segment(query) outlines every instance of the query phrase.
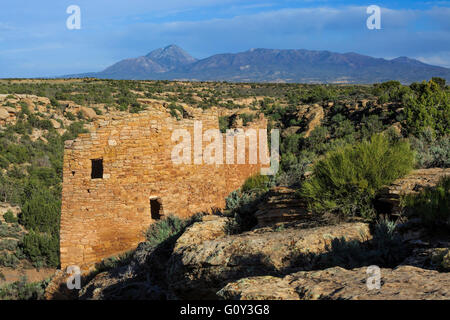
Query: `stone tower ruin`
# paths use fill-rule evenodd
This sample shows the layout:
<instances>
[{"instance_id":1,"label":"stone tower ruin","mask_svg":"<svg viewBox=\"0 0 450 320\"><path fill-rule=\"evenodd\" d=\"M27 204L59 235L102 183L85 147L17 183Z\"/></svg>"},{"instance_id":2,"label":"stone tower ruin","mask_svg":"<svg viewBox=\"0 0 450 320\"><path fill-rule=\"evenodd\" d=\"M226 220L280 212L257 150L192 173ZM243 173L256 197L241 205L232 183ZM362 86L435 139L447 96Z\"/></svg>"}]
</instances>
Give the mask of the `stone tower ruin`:
<instances>
[{"instance_id":1,"label":"stone tower ruin","mask_svg":"<svg viewBox=\"0 0 450 320\"><path fill-rule=\"evenodd\" d=\"M170 115L165 108L159 106L138 114L124 114L120 116L104 117L94 123L94 128L88 133L79 135L77 139L66 142L64 154L62 204L60 235L61 268L65 268L71 264L86 268L103 259L135 248L138 243L144 240L144 233L151 223L171 214L184 218L199 212L210 211L214 208L223 208L225 204L225 197L232 191L240 187L247 177L258 172L261 167L259 164L193 164L174 164L171 158L172 149L177 143L172 141L172 134L175 129L186 129L193 135L194 121L202 121L203 131L213 128L218 129L218 110L214 108L208 111L194 110L188 118L178 120ZM267 123L262 117L250 124L253 128L266 129ZM248 140L246 154L248 160Z\"/></svg>"}]
</instances>

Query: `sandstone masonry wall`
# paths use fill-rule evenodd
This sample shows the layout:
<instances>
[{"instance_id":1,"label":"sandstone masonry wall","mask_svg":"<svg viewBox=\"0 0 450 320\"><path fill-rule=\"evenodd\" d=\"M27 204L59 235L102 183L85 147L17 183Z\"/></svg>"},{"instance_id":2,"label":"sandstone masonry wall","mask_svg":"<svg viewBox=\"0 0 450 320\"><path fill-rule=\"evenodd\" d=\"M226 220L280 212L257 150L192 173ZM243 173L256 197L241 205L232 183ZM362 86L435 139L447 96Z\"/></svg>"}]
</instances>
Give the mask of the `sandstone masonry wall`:
<instances>
[{"instance_id":1,"label":"sandstone masonry wall","mask_svg":"<svg viewBox=\"0 0 450 320\"><path fill-rule=\"evenodd\" d=\"M212 128L218 128L218 113L216 109L203 112L198 110L188 119L178 120L170 116L163 107L153 109L139 114L125 114L119 117L104 118L96 121L90 133L82 134L75 140L66 142L64 157L61 224L60 236L61 268L76 264L83 268L91 266L102 259L132 249L140 242L144 240L144 232L152 222L150 199L160 198L165 216L173 214L184 218L201 211L209 211L213 208L222 208L225 203L224 198L232 191L240 187L247 177L258 172L261 166L258 164L248 165L248 144L246 149L247 160L245 165L196 165L174 164L171 159L172 148L179 142L172 142L172 134L174 129L187 129L194 138L194 120L202 120L203 131ZM103 179L91 179L91 159L103 159ZM250 125L254 128L266 128L266 120L261 118ZM203 141L203 149L210 143ZM224 159L227 151L224 144Z\"/></svg>"}]
</instances>

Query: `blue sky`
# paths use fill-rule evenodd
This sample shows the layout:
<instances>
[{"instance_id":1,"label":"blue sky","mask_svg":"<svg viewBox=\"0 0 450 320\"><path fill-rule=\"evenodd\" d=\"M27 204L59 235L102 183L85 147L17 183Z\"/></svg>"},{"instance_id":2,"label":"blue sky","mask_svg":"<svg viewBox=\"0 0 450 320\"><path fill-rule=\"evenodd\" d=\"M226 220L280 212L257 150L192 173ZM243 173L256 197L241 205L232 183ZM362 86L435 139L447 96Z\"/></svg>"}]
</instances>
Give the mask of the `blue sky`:
<instances>
[{"instance_id":1,"label":"blue sky","mask_svg":"<svg viewBox=\"0 0 450 320\"><path fill-rule=\"evenodd\" d=\"M0 77L35 77L99 71L121 59L144 55L154 49L175 43L197 58L203 58L217 53L245 51L252 48L303 49L353 52L391 59L400 56L408 56L431 64L450 67L450 1L315 0L285 0L281 1L261 0L167 0L162 1L144 0L3 0L0 12ZM368 30L366 26L367 15L366 8L370 5L381 6L381 30ZM78 5L81 9L81 30L69 30L65 27L68 15L65 10L71 5Z\"/></svg>"}]
</instances>

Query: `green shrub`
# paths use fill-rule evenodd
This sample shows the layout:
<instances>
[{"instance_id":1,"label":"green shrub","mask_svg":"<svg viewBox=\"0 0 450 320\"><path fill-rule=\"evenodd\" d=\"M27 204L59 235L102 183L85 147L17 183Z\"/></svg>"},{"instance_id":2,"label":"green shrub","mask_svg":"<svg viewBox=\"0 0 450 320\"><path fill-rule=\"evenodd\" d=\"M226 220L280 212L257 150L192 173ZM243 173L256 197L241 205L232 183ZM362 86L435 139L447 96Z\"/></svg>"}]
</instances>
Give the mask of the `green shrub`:
<instances>
[{"instance_id":1,"label":"green shrub","mask_svg":"<svg viewBox=\"0 0 450 320\"><path fill-rule=\"evenodd\" d=\"M75 121L76 119L75 115L71 112L66 112L65 114L66 118L70 120L71 121Z\"/></svg>"},{"instance_id":2,"label":"green shrub","mask_svg":"<svg viewBox=\"0 0 450 320\"><path fill-rule=\"evenodd\" d=\"M278 185L284 185L289 186L299 184L304 177L304 175L316 158L316 154L314 152L303 150L296 155L290 152L284 153L281 154L281 170L279 170L275 178L276 179L275 184Z\"/></svg>"},{"instance_id":3,"label":"green shrub","mask_svg":"<svg viewBox=\"0 0 450 320\"><path fill-rule=\"evenodd\" d=\"M305 138L305 145L310 149L315 150L319 150L319 146L323 144L327 141L329 134L328 128L325 126L316 126L313 131L311 131L309 138Z\"/></svg>"},{"instance_id":4,"label":"green shrub","mask_svg":"<svg viewBox=\"0 0 450 320\"><path fill-rule=\"evenodd\" d=\"M97 107L93 107L93 109L97 115L101 115L104 113Z\"/></svg>"},{"instance_id":5,"label":"green shrub","mask_svg":"<svg viewBox=\"0 0 450 320\"><path fill-rule=\"evenodd\" d=\"M19 241L15 239L3 239L5 240L0 240L0 251L3 250L4 250L12 252L17 251L15 250L19 247L18 246Z\"/></svg>"},{"instance_id":6,"label":"green shrub","mask_svg":"<svg viewBox=\"0 0 450 320\"><path fill-rule=\"evenodd\" d=\"M96 274L123 266L127 264L131 261L134 252L135 251L131 250L117 256L109 257L96 264L94 273Z\"/></svg>"},{"instance_id":7,"label":"green shrub","mask_svg":"<svg viewBox=\"0 0 450 320\"><path fill-rule=\"evenodd\" d=\"M232 211L238 208L240 204L241 200L241 194L240 190L234 190L227 196L225 200L226 204L225 206L225 210L230 211Z\"/></svg>"},{"instance_id":8,"label":"green shrub","mask_svg":"<svg viewBox=\"0 0 450 320\"><path fill-rule=\"evenodd\" d=\"M22 231L19 225L17 224L10 225L6 224L0 224L0 238L10 238L21 239L21 231Z\"/></svg>"},{"instance_id":9,"label":"green shrub","mask_svg":"<svg viewBox=\"0 0 450 320\"><path fill-rule=\"evenodd\" d=\"M282 156L285 154L290 153L294 153L298 152L303 136L302 134L293 134L284 138L280 146L280 150L282 154Z\"/></svg>"},{"instance_id":10,"label":"green shrub","mask_svg":"<svg viewBox=\"0 0 450 320\"><path fill-rule=\"evenodd\" d=\"M11 210L8 210L3 216L4 220L8 223L14 223L18 221L17 217L15 217L15 216Z\"/></svg>"},{"instance_id":11,"label":"green shrub","mask_svg":"<svg viewBox=\"0 0 450 320\"><path fill-rule=\"evenodd\" d=\"M411 136L409 140L416 153L417 166L421 168L428 168L435 167L450 168L450 135L448 135L437 137L433 134L433 130L430 128L425 128L421 133L416 136Z\"/></svg>"},{"instance_id":12,"label":"green shrub","mask_svg":"<svg viewBox=\"0 0 450 320\"><path fill-rule=\"evenodd\" d=\"M383 124L382 122L377 115L371 115L367 118L363 118L362 121L363 125L361 129L361 136L364 138L369 138L375 134L380 133L383 129Z\"/></svg>"},{"instance_id":13,"label":"green shrub","mask_svg":"<svg viewBox=\"0 0 450 320\"><path fill-rule=\"evenodd\" d=\"M0 169L5 169L9 167L10 161L7 159L2 155L0 155Z\"/></svg>"},{"instance_id":14,"label":"green shrub","mask_svg":"<svg viewBox=\"0 0 450 320\"><path fill-rule=\"evenodd\" d=\"M407 128L409 132L416 135L422 132L427 128L430 128L439 135L446 135L450 134L450 95L432 80L427 83L413 83L411 87L415 93L405 101L406 120Z\"/></svg>"},{"instance_id":15,"label":"green shrub","mask_svg":"<svg viewBox=\"0 0 450 320\"><path fill-rule=\"evenodd\" d=\"M258 223L254 215L257 210L257 206L262 200L267 193L267 190L257 189L252 189L251 191L243 192L239 189L232 192L229 195L226 199L225 215L230 217L226 227L226 232L229 234L235 234L250 230L252 228Z\"/></svg>"},{"instance_id":16,"label":"green shrub","mask_svg":"<svg viewBox=\"0 0 450 320\"><path fill-rule=\"evenodd\" d=\"M268 189L269 177L266 175L257 174L252 176L248 177L241 188L242 192L247 192L253 190L266 190Z\"/></svg>"},{"instance_id":17,"label":"green shrub","mask_svg":"<svg viewBox=\"0 0 450 320\"><path fill-rule=\"evenodd\" d=\"M348 119L343 119L334 124L334 135L336 138L340 138L351 137L353 138L355 130L353 123ZM340 115L342 114L337 114Z\"/></svg>"},{"instance_id":18,"label":"green shrub","mask_svg":"<svg viewBox=\"0 0 450 320\"><path fill-rule=\"evenodd\" d=\"M397 265L407 257L409 249L404 245L400 236L395 232L396 224L388 220L379 220L375 226L372 239L361 242L357 240L347 240L343 237L333 239L329 246L327 245L324 253L316 255L315 260L315 267L324 268L339 266L344 268L351 269L362 266L373 265L377 265L381 267L387 267L391 268Z\"/></svg>"},{"instance_id":19,"label":"green shrub","mask_svg":"<svg viewBox=\"0 0 450 320\"><path fill-rule=\"evenodd\" d=\"M220 116L219 119L219 128L222 133L226 133L226 130L229 129L229 121L230 117L228 116Z\"/></svg>"},{"instance_id":20,"label":"green shrub","mask_svg":"<svg viewBox=\"0 0 450 320\"><path fill-rule=\"evenodd\" d=\"M173 103L170 103L168 107L170 115L178 120L182 120L181 119L186 117L187 115L187 113L183 107L172 102Z\"/></svg>"},{"instance_id":21,"label":"green shrub","mask_svg":"<svg viewBox=\"0 0 450 320\"><path fill-rule=\"evenodd\" d=\"M48 281L37 282L33 283L28 283L26 277L25 277L18 281L11 284L7 284L1 287L0 288L0 300L43 300L46 286L48 285Z\"/></svg>"},{"instance_id":22,"label":"green shrub","mask_svg":"<svg viewBox=\"0 0 450 320\"><path fill-rule=\"evenodd\" d=\"M23 101L22 100L19 104L21 107L21 113L22 113L29 116L30 115L30 111L28 105Z\"/></svg>"},{"instance_id":23,"label":"green shrub","mask_svg":"<svg viewBox=\"0 0 450 320\"><path fill-rule=\"evenodd\" d=\"M24 203L22 207L22 212L20 216L20 223L24 225L29 230L33 230L39 232L46 232L54 235L58 234L60 209L60 200L47 188L39 183L30 187L26 186L24 193Z\"/></svg>"},{"instance_id":24,"label":"green shrub","mask_svg":"<svg viewBox=\"0 0 450 320\"><path fill-rule=\"evenodd\" d=\"M63 140L72 140L76 138L79 134L83 133L87 133L89 132L88 130L84 128L84 123L81 121L77 122L74 122L69 126L68 131L64 133L63 138Z\"/></svg>"},{"instance_id":25,"label":"green shrub","mask_svg":"<svg viewBox=\"0 0 450 320\"><path fill-rule=\"evenodd\" d=\"M444 226L450 227L450 175L442 178L435 188L425 188L421 193L407 195L402 201L406 212L408 215L420 217L423 222L426 226L434 229Z\"/></svg>"},{"instance_id":26,"label":"green shrub","mask_svg":"<svg viewBox=\"0 0 450 320\"><path fill-rule=\"evenodd\" d=\"M380 84L375 84L374 87L373 93L378 96L378 103L381 104L389 102L402 102L405 95L409 95L411 91L409 87L401 85L400 81L388 81Z\"/></svg>"},{"instance_id":27,"label":"green shrub","mask_svg":"<svg viewBox=\"0 0 450 320\"><path fill-rule=\"evenodd\" d=\"M28 149L25 145L19 144L9 144L5 151L5 155L4 155L9 162L12 163L20 164L25 162L29 160L30 158L30 154Z\"/></svg>"},{"instance_id":28,"label":"green shrub","mask_svg":"<svg viewBox=\"0 0 450 320\"><path fill-rule=\"evenodd\" d=\"M139 112L144 110L144 109L142 105L136 102L134 103L132 103L129 111L131 112L129 113L139 113Z\"/></svg>"},{"instance_id":29,"label":"green shrub","mask_svg":"<svg viewBox=\"0 0 450 320\"><path fill-rule=\"evenodd\" d=\"M52 106L58 108L56 107L60 107L60 105L58 101L53 96L51 99L50 97L50 102Z\"/></svg>"},{"instance_id":30,"label":"green shrub","mask_svg":"<svg viewBox=\"0 0 450 320\"><path fill-rule=\"evenodd\" d=\"M24 253L33 263L37 267L41 267L45 265L53 267L57 267L59 263L59 240L56 236L51 236L45 233L39 233L31 231L24 236L22 244L22 249Z\"/></svg>"},{"instance_id":31,"label":"green shrub","mask_svg":"<svg viewBox=\"0 0 450 320\"><path fill-rule=\"evenodd\" d=\"M0 266L8 267L11 268L16 268L20 261L19 260L14 253L2 252L0 252Z\"/></svg>"},{"instance_id":32,"label":"green shrub","mask_svg":"<svg viewBox=\"0 0 450 320\"><path fill-rule=\"evenodd\" d=\"M446 79L445 79L438 77L432 77L431 81L432 81L440 86L441 89L445 90L446 84Z\"/></svg>"},{"instance_id":33,"label":"green shrub","mask_svg":"<svg viewBox=\"0 0 450 320\"><path fill-rule=\"evenodd\" d=\"M450 249L448 248L438 248L434 250L434 251L431 258L432 263L435 265L440 272L449 272L450 270Z\"/></svg>"},{"instance_id":34,"label":"green shrub","mask_svg":"<svg viewBox=\"0 0 450 320\"><path fill-rule=\"evenodd\" d=\"M53 126L49 119L39 119L36 115L32 114L28 117L28 121L31 126L35 128L49 130L53 128Z\"/></svg>"},{"instance_id":35,"label":"green shrub","mask_svg":"<svg viewBox=\"0 0 450 320\"><path fill-rule=\"evenodd\" d=\"M243 122L244 127L245 126L249 123L251 122L256 118L256 114L251 113L241 113L243 114L239 114L239 118L241 118Z\"/></svg>"},{"instance_id":36,"label":"green shrub","mask_svg":"<svg viewBox=\"0 0 450 320\"><path fill-rule=\"evenodd\" d=\"M348 145L327 153L324 159L318 161L313 167L313 177L305 182L302 187L300 193L308 201L311 208L317 212L334 211L350 216L355 215L370 217L373 213L373 208L371 202L380 188L391 183L396 179L405 175L412 169L414 161L414 154L411 150L409 143L405 141L391 142L382 134L372 136L371 141L365 141L352 145Z\"/></svg>"}]
</instances>

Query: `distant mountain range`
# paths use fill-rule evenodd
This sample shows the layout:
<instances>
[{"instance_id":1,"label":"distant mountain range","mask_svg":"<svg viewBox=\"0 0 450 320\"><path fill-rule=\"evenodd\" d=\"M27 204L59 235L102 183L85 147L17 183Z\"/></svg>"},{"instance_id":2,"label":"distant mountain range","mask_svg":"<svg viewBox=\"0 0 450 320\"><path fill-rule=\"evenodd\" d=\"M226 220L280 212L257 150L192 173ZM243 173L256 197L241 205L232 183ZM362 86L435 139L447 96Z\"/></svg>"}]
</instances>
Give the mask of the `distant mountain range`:
<instances>
[{"instance_id":1,"label":"distant mountain range","mask_svg":"<svg viewBox=\"0 0 450 320\"><path fill-rule=\"evenodd\" d=\"M362 55L355 53L346 53L342 54L326 51L264 49L252 49L239 53L218 54L204 59L196 59L174 44L163 48L157 49L142 57L127 59L120 61L100 72L71 75L63 76L68 78L92 77L106 79L162 80L226 81L239 82L287 82L310 83L372 83L393 80L397 80L403 83L408 83L430 79L432 77L441 77L450 81L450 69L426 64L419 61L405 57L401 57L390 60Z\"/></svg>"}]
</instances>

